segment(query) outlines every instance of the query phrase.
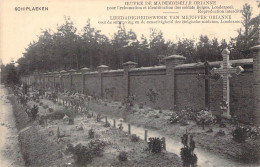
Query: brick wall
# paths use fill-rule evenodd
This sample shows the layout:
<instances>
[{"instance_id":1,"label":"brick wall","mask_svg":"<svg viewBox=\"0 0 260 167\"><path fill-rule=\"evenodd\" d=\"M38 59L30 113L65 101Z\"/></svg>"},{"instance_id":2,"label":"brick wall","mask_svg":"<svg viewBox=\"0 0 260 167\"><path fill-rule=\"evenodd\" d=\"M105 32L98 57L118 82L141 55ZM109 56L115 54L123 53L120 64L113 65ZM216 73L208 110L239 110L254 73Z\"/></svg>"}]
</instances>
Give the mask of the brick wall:
<instances>
[{"instance_id":1,"label":"brick wall","mask_svg":"<svg viewBox=\"0 0 260 167\"><path fill-rule=\"evenodd\" d=\"M135 69L131 70L129 76L130 76L129 80L130 80L129 84L130 90L130 95L134 95L136 103L141 103L152 107L167 108L168 108L172 105L166 101L168 95L167 86L166 88L167 80L166 71L165 67L163 68L143 68Z\"/></svg>"},{"instance_id":2,"label":"brick wall","mask_svg":"<svg viewBox=\"0 0 260 167\"><path fill-rule=\"evenodd\" d=\"M204 73L204 69L200 68L201 67L197 68L177 67L175 74L175 101L176 101L175 105L176 105L180 108L184 108L186 107L197 110L204 109L205 107L205 80L201 77L198 76L198 74L202 74Z\"/></svg>"},{"instance_id":3,"label":"brick wall","mask_svg":"<svg viewBox=\"0 0 260 167\"><path fill-rule=\"evenodd\" d=\"M108 72L104 72L102 75L102 89L103 97L110 100L118 101L122 101L124 97L123 96L123 72L122 70L118 70L116 71Z\"/></svg>"},{"instance_id":4,"label":"brick wall","mask_svg":"<svg viewBox=\"0 0 260 167\"><path fill-rule=\"evenodd\" d=\"M97 73L88 73L90 74L86 74L85 77L85 92L86 94L98 96L99 95L99 91L100 89L98 84L99 80Z\"/></svg>"},{"instance_id":5,"label":"brick wall","mask_svg":"<svg viewBox=\"0 0 260 167\"><path fill-rule=\"evenodd\" d=\"M135 64L129 62L124 65L124 69L116 70L109 70L105 69L93 72L87 72L83 75L81 72L77 73L71 73L55 74L55 84L61 84L64 90L71 91L80 92L84 91L87 94L105 98L110 100L121 101L128 95L135 95L135 103L139 104L142 103L151 107L167 109L174 107L175 104L180 108L188 107L196 110L205 109L205 79L197 75L200 74L204 74L204 63L180 64L184 61L178 56L166 61L166 66L160 66L140 68L135 68ZM253 85L253 59L245 59L243 60L239 60L229 61L235 66L241 65L245 70L244 72L237 76L236 75L230 78L230 102L231 114L234 113L242 120L246 122L252 117L254 104ZM209 84L209 105L210 109L216 112L220 112L220 102L222 101L223 93L222 89L223 87L222 79L221 78L217 80L210 79ZM48 73L43 75L41 80L36 80L31 76L29 78L30 82L42 82L42 84L48 87L52 87L54 81L53 74ZM210 62L210 68L219 67L221 62ZM23 81L28 80L23 77Z\"/></svg>"}]
</instances>

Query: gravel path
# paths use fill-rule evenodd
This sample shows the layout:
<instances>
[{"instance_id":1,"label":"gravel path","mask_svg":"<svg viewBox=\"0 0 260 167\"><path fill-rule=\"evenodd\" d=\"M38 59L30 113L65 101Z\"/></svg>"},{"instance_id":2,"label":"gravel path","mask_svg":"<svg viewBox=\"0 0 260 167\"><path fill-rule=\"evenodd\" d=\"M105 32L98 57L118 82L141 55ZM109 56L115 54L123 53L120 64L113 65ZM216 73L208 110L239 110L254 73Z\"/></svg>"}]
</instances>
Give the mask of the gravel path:
<instances>
[{"instance_id":1,"label":"gravel path","mask_svg":"<svg viewBox=\"0 0 260 167\"><path fill-rule=\"evenodd\" d=\"M0 84L0 167L23 167L24 163L22 157L20 153L20 148L18 144L18 133L16 128L11 105L10 104L7 98L7 91L2 84L1 86Z\"/></svg>"}]
</instances>

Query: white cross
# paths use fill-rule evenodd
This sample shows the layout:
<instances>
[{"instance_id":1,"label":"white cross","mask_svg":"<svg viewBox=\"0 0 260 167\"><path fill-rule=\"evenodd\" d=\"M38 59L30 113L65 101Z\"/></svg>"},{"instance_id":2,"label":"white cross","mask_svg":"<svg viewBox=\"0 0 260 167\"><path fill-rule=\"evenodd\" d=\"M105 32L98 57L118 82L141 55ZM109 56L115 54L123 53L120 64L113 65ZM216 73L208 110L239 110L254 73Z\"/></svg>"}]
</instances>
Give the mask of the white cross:
<instances>
[{"instance_id":1,"label":"white cross","mask_svg":"<svg viewBox=\"0 0 260 167\"><path fill-rule=\"evenodd\" d=\"M224 115L223 116L227 118L231 118L230 111L230 94L229 81L229 77L231 77L231 74L235 74L239 75L240 73L244 71L244 69L240 66L235 67L235 68L231 66L231 65L229 62L229 55L230 53L228 49L227 48L222 51L223 60L220 68L213 68L211 72L217 74L219 74L223 80L223 102L227 103L226 104L226 109L225 107L226 112L222 114Z\"/></svg>"}]
</instances>

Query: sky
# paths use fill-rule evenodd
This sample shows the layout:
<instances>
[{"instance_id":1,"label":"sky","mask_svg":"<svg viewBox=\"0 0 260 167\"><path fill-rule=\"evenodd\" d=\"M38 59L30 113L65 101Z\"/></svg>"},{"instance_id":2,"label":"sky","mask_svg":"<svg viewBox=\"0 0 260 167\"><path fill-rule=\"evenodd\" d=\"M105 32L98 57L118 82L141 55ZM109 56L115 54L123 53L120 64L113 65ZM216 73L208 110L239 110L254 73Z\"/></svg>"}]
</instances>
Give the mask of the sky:
<instances>
[{"instance_id":1,"label":"sky","mask_svg":"<svg viewBox=\"0 0 260 167\"><path fill-rule=\"evenodd\" d=\"M111 16L148 16L152 15L159 16L181 16L186 15L190 16L197 15L204 15L197 13L197 10L174 10L175 13L167 13L168 11L172 12L173 10L123 10L107 10L107 7L111 7L124 6L127 1L119 0L0 0L0 58L4 64L9 63L12 59L16 61L18 59L23 56L23 54L28 46L33 40L37 40L37 36L40 35L43 29L51 29L55 31L58 25L64 24L64 16L70 16L78 30L79 33L87 23L88 17L91 21L91 25L99 30L111 38L111 37L116 30L118 25L114 24L100 24L99 21L108 21ZM241 23L228 23L224 24L148 24L125 25L126 29L133 29L140 40L141 35L149 36L149 28L154 28L159 29L164 33L164 37L168 40L172 40L176 42L179 38L191 38L198 39L200 35L208 35L210 39L217 38L220 40L223 38L228 40L232 37L235 37L237 34L236 30L241 27ZM242 9L243 4L248 3L253 7L253 17L260 13L256 0L215 0L218 6L233 5L235 9ZM14 11L18 7L48 7L48 11ZM232 14L232 20L241 20L241 13ZM150 0L136 0L139 2L146 2ZM193 3L198 0L189 0ZM136 2L132 0L128 2ZM172 2L177 0L169 0Z\"/></svg>"}]
</instances>

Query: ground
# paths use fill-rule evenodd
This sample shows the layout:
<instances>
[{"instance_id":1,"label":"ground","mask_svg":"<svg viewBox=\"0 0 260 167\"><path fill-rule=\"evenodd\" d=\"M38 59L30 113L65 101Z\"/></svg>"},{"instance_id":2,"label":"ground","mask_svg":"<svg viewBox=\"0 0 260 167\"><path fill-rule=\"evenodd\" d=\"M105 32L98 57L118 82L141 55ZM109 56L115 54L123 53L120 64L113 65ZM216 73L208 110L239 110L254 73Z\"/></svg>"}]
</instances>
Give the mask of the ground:
<instances>
[{"instance_id":1,"label":"ground","mask_svg":"<svg viewBox=\"0 0 260 167\"><path fill-rule=\"evenodd\" d=\"M16 128L11 106L9 102L6 98L6 94L7 92L5 88L4 90L1 84L0 93L0 122L0 167L20 167L24 166L24 164L22 156L20 152L20 148L18 143L18 139L17 130Z\"/></svg>"},{"instance_id":2,"label":"ground","mask_svg":"<svg viewBox=\"0 0 260 167\"><path fill-rule=\"evenodd\" d=\"M102 114L117 118L125 118L125 121L132 124L143 127L157 130L166 135L168 135L179 140L182 135L187 131L194 136L194 139L198 148L211 152L220 156L228 158L234 161L237 161L248 164L249 163L260 163L259 151L260 149L260 140L255 140L249 139L244 143L238 143L233 140L231 133L235 126L228 121L224 121L226 126L225 128L221 128L216 124L211 125L210 127L206 127L204 130L193 121L189 121L187 125L183 126L179 124L171 124L167 121L170 117L174 111L168 110L158 110L145 106L140 109L138 105L134 105L131 111L127 114L124 113L125 107L119 102L114 102L104 101L98 100L100 101L93 101L91 104L91 110L95 111ZM220 129L225 132L225 136L216 136L216 134ZM214 129L212 133L205 132L210 129Z\"/></svg>"},{"instance_id":3,"label":"ground","mask_svg":"<svg viewBox=\"0 0 260 167\"><path fill-rule=\"evenodd\" d=\"M181 160L177 155L164 151L159 154L154 154L147 151L147 143L142 140L138 142L132 142L129 135L125 132L113 127L104 127L104 121L98 122L97 123L96 118L88 118L82 115L76 115L74 119L74 124L70 125L62 120L52 120L48 119L47 125L39 125L37 121L29 121L27 116L24 111L26 109L21 105L17 103L17 99L14 95L10 95L9 98L12 103L17 122L16 121L19 132L19 140L23 156L26 166L32 166L30 167L39 166L76 166L73 162L72 154L66 153L67 145L68 144L76 145L80 143L83 145L87 145L92 139L89 138L88 131L92 128L95 132L95 139L99 139L107 143L102 156L96 156L89 166L97 167L98 166L112 166L116 167L127 166L170 166L181 166ZM54 103L48 100L41 99L42 104L39 108L39 115L44 116L49 115L58 110L64 110L63 106ZM128 161L119 161L117 157L120 151L126 151L128 154ZM40 104L29 100L28 105L32 107L35 104L39 105ZM65 137L58 139L57 134L57 129L59 128L60 134ZM53 109L54 111L49 112L49 108ZM42 107L47 105L49 107Z\"/></svg>"}]
</instances>

